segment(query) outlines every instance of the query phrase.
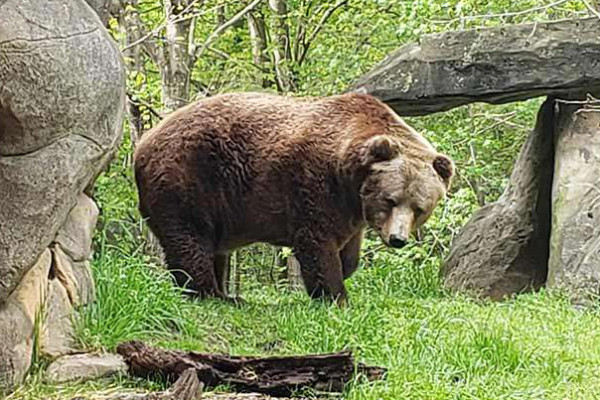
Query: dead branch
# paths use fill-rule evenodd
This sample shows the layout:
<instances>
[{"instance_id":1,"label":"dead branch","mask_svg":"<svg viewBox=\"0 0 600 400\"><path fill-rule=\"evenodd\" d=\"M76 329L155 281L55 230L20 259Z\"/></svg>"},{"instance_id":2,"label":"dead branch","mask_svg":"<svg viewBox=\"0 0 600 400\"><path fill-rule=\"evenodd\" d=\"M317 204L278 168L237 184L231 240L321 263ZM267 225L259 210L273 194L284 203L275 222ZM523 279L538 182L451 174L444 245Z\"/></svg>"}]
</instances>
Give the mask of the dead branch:
<instances>
[{"instance_id":1,"label":"dead branch","mask_svg":"<svg viewBox=\"0 0 600 400\"><path fill-rule=\"evenodd\" d=\"M474 133L474 137L482 134L488 131L492 130L498 126L504 124L508 122L515 117L516 117L516 112L513 114L509 115L505 118L501 119L495 119L497 122L478 131Z\"/></svg>"},{"instance_id":2,"label":"dead branch","mask_svg":"<svg viewBox=\"0 0 600 400\"><path fill-rule=\"evenodd\" d=\"M597 105L600 105L600 99L596 98L592 95L588 93L586 97L586 100L568 100L557 98L554 100L558 103L565 104L567 104L591 105L593 106Z\"/></svg>"},{"instance_id":3,"label":"dead branch","mask_svg":"<svg viewBox=\"0 0 600 400\"><path fill-rule=\"evenodd\" d=\"M280 397L292 395L297 389L308 388L319 391L336 392L342 391L347 384L353 380L356 373L360 374L370 380L383 379L385 372L383 368L366 366L360 363L356 366L351 352L342 352L333 354L281 357L242 357L164 350L148 346L138 340L119 344L117 352L123 356L129 367L130 374L142 378L154 377L172 382L179 378L183 372L190 369L194 370L200 382L207 386L213 386L224 384L239 392L263 393Z\"/></svg>"}]
</instances>

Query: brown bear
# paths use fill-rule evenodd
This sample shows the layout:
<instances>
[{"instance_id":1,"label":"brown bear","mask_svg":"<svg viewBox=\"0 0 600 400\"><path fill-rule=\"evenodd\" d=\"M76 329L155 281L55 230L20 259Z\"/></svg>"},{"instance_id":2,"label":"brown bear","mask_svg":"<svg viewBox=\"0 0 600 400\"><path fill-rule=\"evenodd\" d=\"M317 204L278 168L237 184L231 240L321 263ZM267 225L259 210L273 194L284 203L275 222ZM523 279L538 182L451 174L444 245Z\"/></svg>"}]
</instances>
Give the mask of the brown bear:
<instances>
[{"instance_id":1,"label":"brown bear","mask_svg":"<svg viewBox=\"0 0 600 400\"><path fill-rule=\"evenodd\" d=\"M344 282L357 268L363 231L369 225L388 246L399 248L406 243L412 231L426 221L449 187L454 167L449 158L436 152L433 146L382 102L369 95L349 94L318 98L295 98L255 93L235 93L216 96L196 102L174 112L143 136L135 151L135 177L139 193L140 211L163 248L167 265L180 285L185 285L200 296L226 297L225 284L229 268L228 251L257 241L291 247L299 262L307 292L313 297L324 297L344 302L347 296Z\"/></svg>"}]
</instances>

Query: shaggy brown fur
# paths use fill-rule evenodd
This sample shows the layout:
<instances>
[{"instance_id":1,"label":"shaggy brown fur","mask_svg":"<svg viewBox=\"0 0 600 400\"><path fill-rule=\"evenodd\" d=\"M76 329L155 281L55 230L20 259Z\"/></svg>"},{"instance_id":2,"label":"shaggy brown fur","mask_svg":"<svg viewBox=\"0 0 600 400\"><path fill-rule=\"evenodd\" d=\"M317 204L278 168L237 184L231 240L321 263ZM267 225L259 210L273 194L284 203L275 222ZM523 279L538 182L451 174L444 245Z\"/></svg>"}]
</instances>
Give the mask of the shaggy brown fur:
<instances>
[{"instance_id":1,"label":"shaggy brown fur","mask_svg":"<svg viewBox=\"0 0 600 400\"><path fill-rule=\"evenodd\" d=\"M314 99L299 99L254 93L220 95L194 103L173 113L143 137L135 151L135 173L139 194L141 212L163 247L167 264L181 286L185 284L202 296L226 296L224 284L228 269L228 251L257 241L292 247L299 261L307 292L314 297L329 297L344 302L346 293L343 281L357 269L362 232L368 223L389 246L402 247L415 227L425 222L448 187L453 173L453 164L381 102L369 95L351 94Z\"/></svg>"}]
</instances>

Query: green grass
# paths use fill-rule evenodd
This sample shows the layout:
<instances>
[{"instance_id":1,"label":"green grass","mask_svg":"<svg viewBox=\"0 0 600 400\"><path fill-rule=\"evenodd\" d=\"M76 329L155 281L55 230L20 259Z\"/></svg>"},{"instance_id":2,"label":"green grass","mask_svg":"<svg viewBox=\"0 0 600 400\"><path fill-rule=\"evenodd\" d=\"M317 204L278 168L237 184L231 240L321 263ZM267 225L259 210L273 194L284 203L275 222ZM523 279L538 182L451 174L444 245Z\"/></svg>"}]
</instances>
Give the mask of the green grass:
<instances>
[{"instance_id":1,"label":"green grass","mask_svg":"<svg viewBox=\"0 0 600 400\"><path fill-rule=\"evenodd\" d=\"M251 275L245 276L242 287L247 304L236 306L218 301L192 301L183 296L163 270L147 263L143 255L106 244L94 263L99 299L83 313L78 325L82 346L111 350L123 340L142 339L160 347L244 355L281 355L332 352L350 348L360 361L387 367L389 371L387 380L373 384L357 383L344 396L350 399L596 399L600 392L600 317L597 310L578 311L561 295L546 292L524 295L502 303L481 302L446 293L441 289L435 268L410 263L403 266L394 262L402 258L401 254L389 252L377 264L362 269L348 282L351 305L344 309L309 300L303 292L291 292L281 285L258 285ZM26 384L8 399L67 398L74 393L87 393L100 389L111 392L123 387L148 384L120 378L87 384L56 387L43 384L39 375L33 375Z\"/></svg>"},{"instance_id":2,"label":"green grass","mask_svg":"<svg viewBox=\"0 0 600 400\"><path fill-rule=\"evenodd\" d=\"M456 160L460 173L451 195L420 234L420 240L399 251L383 249L378 239L368 237L363 246L362 268L347 282L351 305L344 309L311 300L302 292L295 292L271 277L278 275L271 267L272 251L260 245L237 253L242 273L241 294L247 302L239 307L215 300L192 301L173 285L169 274L142 253L142 228L136 211L137 201L129 161L131 149L125 141L116 163L97 182L95 197L102 211L95 243L94 274L97 287L97 302L84 309L76 323L81 348L112 350L121 342L136 338L166 348L246 355L282 355L333 352L350 348L359 361L388 368L387 380L374 383L357 382L343 395L346 399L600 399L600 309L577 310L559 293L546 291L518 296L502 303L479 301L444 291L438 269L451 241L478 206L469 181L476 177L489 200L498 196L526 131L500 127L479 136L470 135L487 123L468 116L490 108L477 106L419 120L420 128ZM160 384L122 377L80 384L48 385L42 381L42 359L25 384L7 399L65 399L97 392L106 394L135 388L158 389ZM510 106L518 111L518 124L531 127L539 100ZM475 158L465 143L470 142L480 151Z\"/></svg>"}]
</instances>

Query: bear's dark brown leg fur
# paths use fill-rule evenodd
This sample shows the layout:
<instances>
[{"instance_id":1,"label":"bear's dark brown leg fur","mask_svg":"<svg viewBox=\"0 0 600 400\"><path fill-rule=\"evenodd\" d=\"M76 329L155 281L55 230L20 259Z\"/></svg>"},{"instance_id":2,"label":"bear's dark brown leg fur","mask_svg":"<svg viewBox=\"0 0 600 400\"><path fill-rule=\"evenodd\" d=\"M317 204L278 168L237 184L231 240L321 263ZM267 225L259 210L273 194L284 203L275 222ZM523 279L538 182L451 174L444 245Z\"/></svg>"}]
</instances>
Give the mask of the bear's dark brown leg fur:
<instances>
[{"instance_id":1,"label":"bear's dark brown leg fur","mask_svg":"<svg viewBox=\"0 0 600 400\"><path fill-rule=\"evenodd\" d=\"M343 281L343 277L341 261L338 250L326 250L327 247L320 247L317 246L313 247L296 247L294 253L300 264L302 275L308 294L313 298L327 298L335 301L339 304L345 304L347 297L346 290Z\"/></svg>"},{"instance_id":2,"label":"bear's dark brown leg fur","mask_svg":"<svg viewBox=\"0 0 600 400\"><path fill-rule=\"evenodd\" d=\"M214 245L210 240L197 235L189 231L182 230L180 226L176 234L169 235L167 240L161 240L165 256L167 266L176 279L178 284L197 293L197 297L225 297L219 286L215 272L215 266Z\"/></svg>"},{"instance_id":3,"label":"bear's dark brown leg fur","mask_svg":"<svg viewBox=\"0 0 600 400\"><path fill-rule=\"evenodd\" d=\"M351 238L346 244L339 252L342 265L343 276L344 280L350 277L358 268L360 251L363 233L360 231Z\"/></svg>"},{"instance_id":4,"label":"bear's dark brown leg fur","mask_svg":"<svg viewBox=\"0 0 600 400\"><path fill-rule=\"evenodd\" d=\"M171 213L152 215L148 220L148 224L158 239L164 252L167 266L179 286L184 287L194 292L199 297L225 297L218 283L215 271L214 241L204 232L200 233L199 228L190 221L190 216L184 216Z\"/></svg>"}]
</instances>

